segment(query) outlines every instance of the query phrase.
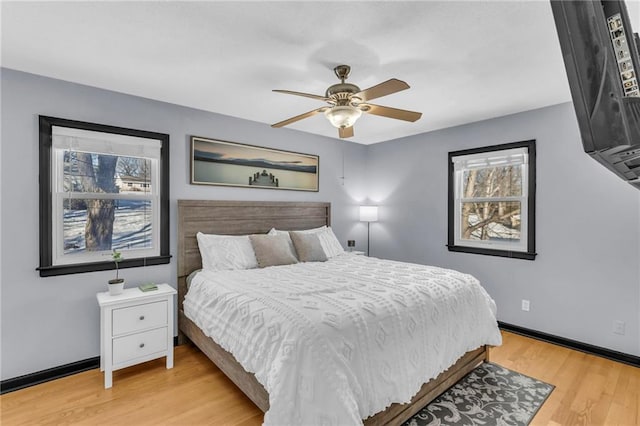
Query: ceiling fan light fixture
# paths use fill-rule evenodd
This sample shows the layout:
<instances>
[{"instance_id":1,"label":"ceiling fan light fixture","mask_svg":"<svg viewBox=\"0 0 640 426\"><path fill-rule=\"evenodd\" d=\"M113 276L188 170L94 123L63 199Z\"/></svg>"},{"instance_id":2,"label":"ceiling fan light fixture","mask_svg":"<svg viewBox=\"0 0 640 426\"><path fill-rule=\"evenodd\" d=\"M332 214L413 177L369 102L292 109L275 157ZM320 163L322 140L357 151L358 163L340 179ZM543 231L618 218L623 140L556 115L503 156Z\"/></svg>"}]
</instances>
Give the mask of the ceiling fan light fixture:
<instances>
[{"instance_id":1,"label":"ceiling fan light fixture","mask_svg":"<svg viewBox=\"0 0 640 426\"><path fill-rule=\"evenodd\" d=\"M343 128L352 127L360 116L363 114L359 109L349 105L338 105L326 110L324 113L327 118L334 127L339 128Z\"/></svg>"},{"instance_id":2,"label":"ceiling fan light fixture","mask_svg":"<svg viewBox=\"0 0 640 426\"><path fill-rule=\"evenodd\" d=\"M336 75L341 82L328 87L324 96L278 89L273 91L325 101L328 105L290 118L271 125L272 127L277 128L285 126L320 113L324 113L331 125L338 129L338 134L341 139L348 138L355 136L353 126L363 113L405 121L414 122L420 118L422 114L417 112L371 104L368 101L402 91L410 88L406 82L393 78L363 90L356 85L345 82L349 74L350 69L349 65L339 65L333 69Z\"/></svg>"}]
</instances>

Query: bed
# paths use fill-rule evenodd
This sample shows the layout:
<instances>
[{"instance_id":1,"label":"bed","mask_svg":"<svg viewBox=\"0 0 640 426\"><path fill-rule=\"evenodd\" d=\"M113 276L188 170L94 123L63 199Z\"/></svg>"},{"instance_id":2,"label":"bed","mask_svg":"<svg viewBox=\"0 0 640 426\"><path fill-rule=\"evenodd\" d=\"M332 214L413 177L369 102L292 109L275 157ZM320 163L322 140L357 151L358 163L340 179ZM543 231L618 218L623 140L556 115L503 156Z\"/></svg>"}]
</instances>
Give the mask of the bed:
<instances>
[{"instance_id":1,"label":"bed","mask_svg":"<svg viewBox=\"0 0 640 426\"><path fill-rule=\"evenodd\" d=\"M179 343L190 341L202 351L265 413L269 410L269 394L252 373L247 372L233 356L205 334L185 313L183 304L187 289L187 275L202 267L196 236L197 232L228 235L264 234L272 228L298 230L314 228L330 224L331 208L330 203L314 202L264 202L242 201L178 200L178 307ZM362 420L365 425L399 424L408 419L429 402L482 362L488 359L489 354L488 347L483 345L466 353L447 369L423 385L408 404L393 403L383 410Z\"/></svg>"}]
</instances>

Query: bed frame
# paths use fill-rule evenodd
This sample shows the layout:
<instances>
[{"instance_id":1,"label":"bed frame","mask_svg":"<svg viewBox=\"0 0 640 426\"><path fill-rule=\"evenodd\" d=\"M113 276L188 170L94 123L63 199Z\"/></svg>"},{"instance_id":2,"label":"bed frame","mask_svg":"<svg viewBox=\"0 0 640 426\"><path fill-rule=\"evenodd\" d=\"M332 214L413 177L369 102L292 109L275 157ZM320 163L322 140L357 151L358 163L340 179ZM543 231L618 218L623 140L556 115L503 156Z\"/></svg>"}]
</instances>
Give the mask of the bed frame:
<instances>
[{"instance_id":1,"label":"bed frame","mask_svg":"<svg viewBox=\"0 0 640 426\"><path fill-rule=\"evenodd\" d=\"M324 202L274 202L250 201L183 200L178 200L178 310L179 345L191 341L204 353L265 413L269 408L269 395L252 373L246 372L230 353L226 351L208 337L183 313L183 302L186 291L186 278L193 271L201 268L201 260L196 238L197 232L230 235L240 235L266 233L273 227L280 229L299 230L312 228L330 224L331 214L331 204ZM484 361L489 359L489 351L486 345L464 355L452 366L434 379L424 384L421 389L408 404L393 404L386 409L364 420L364 425L397 425L409 419L423 407Z\"/></svg>"}]
</instances>

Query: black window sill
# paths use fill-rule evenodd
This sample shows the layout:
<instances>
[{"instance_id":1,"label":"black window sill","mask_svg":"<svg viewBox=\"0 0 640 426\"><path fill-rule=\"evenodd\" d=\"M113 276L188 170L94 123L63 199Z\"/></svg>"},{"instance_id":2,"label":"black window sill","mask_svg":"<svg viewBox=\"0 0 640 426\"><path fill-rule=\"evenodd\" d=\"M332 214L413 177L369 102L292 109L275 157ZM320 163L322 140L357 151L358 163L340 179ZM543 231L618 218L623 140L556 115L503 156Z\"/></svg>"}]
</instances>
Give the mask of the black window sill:
<instances>
[{"instance_id":1,"label":"black window sill","mask_svg":"<svg viewBox=\"0 0 640 426\"><path fill-rule=\"evenodd\" d=\"M96 262L77 264L46 266L41 266L35 269L39 271L41 277L45 277L99 271L104 271L116 269L114 261L106 261L104 262ZM118 269L159 265L170 263L171 255L162 255L144 258L128 259L123 260L118 263Z\"/></svg>"},{"instance_id":2,"label":"black window sill","mask_svg":"<svg viewBox=\"0 0 640 426\"><path fill-rule=\"evenodd\" d=\"M534 260L538 253L532 252L521 252L504 250L500 250L483 248L447 245L449 251L466 253L486 255L493 256L527 260Z\"/></svg>"}]
</instances>

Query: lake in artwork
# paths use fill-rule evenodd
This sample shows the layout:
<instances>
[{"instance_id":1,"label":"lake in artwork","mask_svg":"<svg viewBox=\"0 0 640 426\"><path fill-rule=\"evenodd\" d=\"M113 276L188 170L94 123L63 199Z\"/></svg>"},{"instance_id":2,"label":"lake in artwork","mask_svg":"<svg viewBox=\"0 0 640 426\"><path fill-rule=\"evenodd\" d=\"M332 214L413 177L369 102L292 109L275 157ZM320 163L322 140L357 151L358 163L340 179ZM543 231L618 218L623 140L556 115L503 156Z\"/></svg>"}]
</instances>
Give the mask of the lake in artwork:
<instances>
[{"instance_id":1,"label":"lake in artwork","mask_svg":"<svg viewBox=\"0 0 640 426\"><path fill-rule=\"evenodd\" d=\"M242 186L267 188L318 191L318 166L319 160L317 156L270 149L207 139L192 137L192 183L204 184Z\"/></svg>"}]
</instances>

